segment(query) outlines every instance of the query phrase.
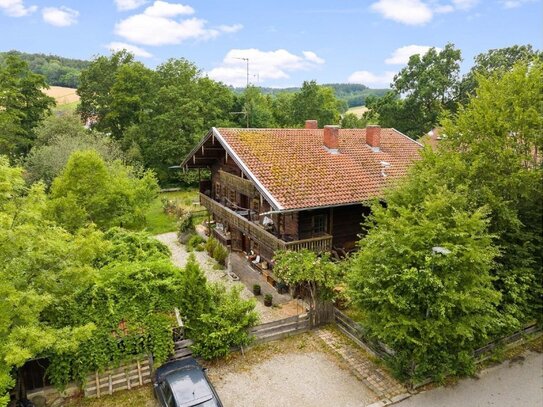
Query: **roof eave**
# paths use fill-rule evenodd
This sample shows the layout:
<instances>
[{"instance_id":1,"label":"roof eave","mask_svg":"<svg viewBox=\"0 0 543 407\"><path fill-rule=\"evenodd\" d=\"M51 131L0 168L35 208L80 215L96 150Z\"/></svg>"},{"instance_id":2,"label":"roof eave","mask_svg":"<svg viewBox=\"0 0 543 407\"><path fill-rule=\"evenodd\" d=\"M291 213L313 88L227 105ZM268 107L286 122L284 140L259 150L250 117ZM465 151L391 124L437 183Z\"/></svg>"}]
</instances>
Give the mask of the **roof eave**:
<instances>
[{"instance_id":1,"label":"roof eave","mask_svg":"<svg viewBox=\"0 0 543 407\"><path fill-rule=\"evenodd\" d=\"M190 164L190 161L194 154L196 154L207 140L211 137L215 137L223 147L227 153L242 170L247 177L254 183L258 191L259 191L275 210L280 211L285 208L280 203L258 179L236 153L220 133L217 128L213 127L192 150L184 159L180 166L184 168Z\"/></svg>"}]
</instances>

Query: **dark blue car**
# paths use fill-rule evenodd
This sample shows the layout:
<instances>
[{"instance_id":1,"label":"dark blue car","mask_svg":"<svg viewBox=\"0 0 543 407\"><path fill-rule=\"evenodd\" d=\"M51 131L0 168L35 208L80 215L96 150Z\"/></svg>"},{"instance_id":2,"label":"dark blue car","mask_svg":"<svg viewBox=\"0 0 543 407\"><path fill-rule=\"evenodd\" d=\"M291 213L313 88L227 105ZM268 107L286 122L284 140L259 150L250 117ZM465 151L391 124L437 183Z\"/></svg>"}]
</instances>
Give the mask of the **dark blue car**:
<instances>
[{"instance_id":1,"label":"dark blue car","mask_svg":"<svg viewBox=\"0 0 543 407\"><path fill-rule=\"evenodd\" d=\"M183 359L169 362L158 368L156 372L154 388L156 396L161 407L190 407L194 406L207 407L223 407L215 390L208 379L204 369L191 357Z\"/></svg>"}]
</instances>

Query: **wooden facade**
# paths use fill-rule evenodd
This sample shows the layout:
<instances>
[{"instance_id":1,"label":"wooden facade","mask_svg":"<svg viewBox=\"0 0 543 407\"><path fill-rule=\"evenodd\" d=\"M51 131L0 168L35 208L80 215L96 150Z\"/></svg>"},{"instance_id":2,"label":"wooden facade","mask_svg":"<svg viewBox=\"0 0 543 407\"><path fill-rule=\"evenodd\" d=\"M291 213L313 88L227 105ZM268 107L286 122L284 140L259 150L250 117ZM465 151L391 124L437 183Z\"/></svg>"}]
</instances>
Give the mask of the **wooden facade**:
<instances>
[{"instance_id":1,"label":"wooden facade","mask_svg":"<svg viewBox=\"0 0 543 407\"><path fill-rule=\"evenodd\" d=\"M309 120L305 129L260 129L212 128L180 164L183 169L202 168L210 169L211 177L200 185L200 201L208 210L215 222L212 232L215 237L233 250L247 253L250 260L264 259L266 268L278 250L297 250L308 249L317 252L329 252L340 257L355 249L363 229L361 225L371 210L361 203L382 197L388 185L406 174L411 163L419 159L422 145L396 130L372 125L364 129L341 129L337 126L326 126L322 129L317 128L315 121Z\"/></svg>"},{"instance_id":2,"label":"wooden facade","mask_svg":"<svg viewBox=\"0 0 543 407\"><path fill-rule=\"evenodd\" d=\"M242 170L224 150L219 154L215 154L207 165L211 172L211 179L200 181L200 202L209 212L215 223L215 228L212 233L222 244L230 246L232 250L260 255L262 260L269 262L273 259L274 253L279 250L299 250L306 249L318 252L330 252L335 249L345 252L353 249L357 240L363 215L368 213L368 208L361 205L353 205L293 211L275 211L259 191L256 185L244 175ZM215 151L208 147L203 151ZM205 154L201 159L206 159Z\"/></svg>"}]
</instances>

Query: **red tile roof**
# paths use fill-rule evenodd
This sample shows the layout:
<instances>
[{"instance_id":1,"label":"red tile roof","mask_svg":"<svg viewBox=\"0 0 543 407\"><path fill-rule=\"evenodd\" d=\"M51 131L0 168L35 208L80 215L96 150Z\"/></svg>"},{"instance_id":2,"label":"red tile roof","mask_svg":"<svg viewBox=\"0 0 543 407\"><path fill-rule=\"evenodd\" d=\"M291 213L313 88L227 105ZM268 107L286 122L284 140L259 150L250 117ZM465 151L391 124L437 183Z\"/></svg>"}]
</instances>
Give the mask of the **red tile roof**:
<instances>
[{"instance_id":1,"label":"red tile roof","mask_svg":"<svg viewBox=\"0 0 543 407\"><path fill-rule=\"evenodd\" d=\"M420 144L393 129L381 129L381 147L379 152L374 151L366 143L366 129L340 129L339 134L339 154L333 154L323 146L323 129L249 129L219 128L219 134L252 174L276 201L282 210L351 204L382 196L383 190L388 183L406 174L409 164L419 157ZM386 177L382 175L383 166L382 161L389 163L389 167L385 169Z\"/></svg>"}]
</instances>

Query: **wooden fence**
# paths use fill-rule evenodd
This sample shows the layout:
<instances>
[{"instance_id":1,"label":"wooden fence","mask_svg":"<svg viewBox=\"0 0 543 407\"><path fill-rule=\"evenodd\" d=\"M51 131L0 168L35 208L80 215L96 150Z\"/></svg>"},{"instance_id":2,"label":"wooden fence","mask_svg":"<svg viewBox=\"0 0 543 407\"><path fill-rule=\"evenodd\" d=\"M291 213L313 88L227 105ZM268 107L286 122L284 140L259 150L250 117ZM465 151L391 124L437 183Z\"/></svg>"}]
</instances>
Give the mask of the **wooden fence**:
<instances>
[{"instance_id":1,"label":"wooden fence","mask_svg":"<svg viewBox=\"0 0 543 407\"><path fill-rule=\"evenodd\" d=\"M334 315L337 328L369 353L377 357L381 358L394 355L393 351L389 349L383 344L370 338L364 328L342 312L336 308L334 308Z\"/></svg>"},{"instance_id":2,"label":"wooden fence","mask_svg":"<svg viewBox=\"0 0 543 407\"><path fill-rule=\"evenodd\" d=\"M296 334L306 332L311 329L311 320L309 312L299 315L259 325L254 327L249 330L250 333L254 338L253 344L258 344L280 339Z\"/></svg>"},{"instance_id":3,"label":"wooden fence","mask_svg":"<svg viewBox=\"0 0 543 407\"><path fill-rule=\"evenodd\" d=\"M124 365L114 369L110 369L101 373L97 372L87 377L83 390L85 397L100 397L106 394L111 394L117 391L141 386L151 382L151 378L152 372L150 360L148 358L144 358L128 365Z\"/></svg>"},{"instance_id":4,"label":"wooden fence","mask_svg":"<svg viewBox=\"0 0 543 407\"><path fill-rule=\"evenodd\" d=\"M485 346L474 351L474 356L477 360L477 364L481 362L488 358L491 353L497 348L501 346L505 346L509 345L514 344L524 339L526 335L532 334L541 331L541 327L534 323L518 331L509 336L496 340L491 342Z\"/></svg>"}]
</instances>

